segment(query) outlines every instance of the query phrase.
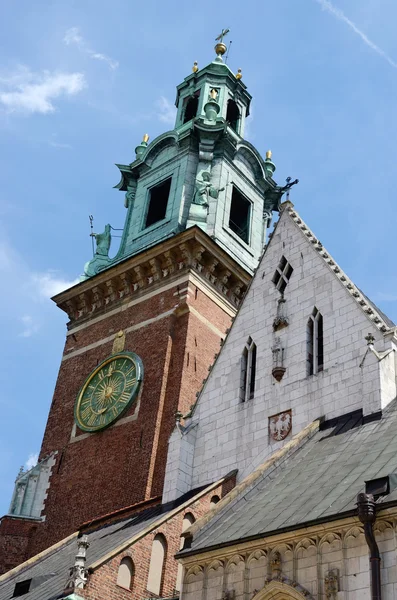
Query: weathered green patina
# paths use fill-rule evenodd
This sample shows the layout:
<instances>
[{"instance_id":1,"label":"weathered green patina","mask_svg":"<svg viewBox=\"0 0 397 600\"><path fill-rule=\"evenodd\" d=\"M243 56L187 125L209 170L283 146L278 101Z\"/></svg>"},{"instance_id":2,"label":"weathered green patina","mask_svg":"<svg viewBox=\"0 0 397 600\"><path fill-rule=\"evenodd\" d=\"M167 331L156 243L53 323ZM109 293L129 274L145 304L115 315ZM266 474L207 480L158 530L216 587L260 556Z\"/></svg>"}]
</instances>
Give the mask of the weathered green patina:
<instances>
[{"instance_id":1,"label":"weathered green patina","mask_svg":"<svg viewBox=\"0 0 397 600\"><path fill-rule=\"evenodd\" d=\"M127 214L119 249L113 260L98 254L85 266L85 277L89 277L193 225L199 226L245 268L253 273L266 241L266 229L270 223L272 212L277 211L282 193L273 179L275 166L270 159L264 160L254 146L244 139L245 120L249 114L251 98L239 72L236 76L222 58L223 49L211 63L201 70L194 70L177 88L176 105L177 109L174 129L159 136L149 144L147 134L136 148L136 159L128 165L118 164L122 178L116 188L125 192L125 203ZM240 218L244 223L236 223Z\"/></svg>"}]
</instances>

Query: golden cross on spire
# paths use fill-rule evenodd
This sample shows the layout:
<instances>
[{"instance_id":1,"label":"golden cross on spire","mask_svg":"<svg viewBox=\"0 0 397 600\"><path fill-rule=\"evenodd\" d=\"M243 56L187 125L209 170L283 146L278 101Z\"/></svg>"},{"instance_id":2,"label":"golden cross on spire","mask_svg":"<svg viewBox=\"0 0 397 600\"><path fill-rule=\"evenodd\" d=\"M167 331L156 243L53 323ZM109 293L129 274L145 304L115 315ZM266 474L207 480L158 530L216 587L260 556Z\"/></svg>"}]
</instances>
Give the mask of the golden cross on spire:
<instances>
[{"instance_id":1,"label":"golden cross on spire","mask_svg":"<svg viewBox=\"0 0 397 600\"><path fill-rule=\"evenodd\" d=\"M221 33L217 38L216 36L215 40L221 42L219 43L223 43L223 38L229 33L230 29L222 29Z\"/></svg>"}]
</instances>

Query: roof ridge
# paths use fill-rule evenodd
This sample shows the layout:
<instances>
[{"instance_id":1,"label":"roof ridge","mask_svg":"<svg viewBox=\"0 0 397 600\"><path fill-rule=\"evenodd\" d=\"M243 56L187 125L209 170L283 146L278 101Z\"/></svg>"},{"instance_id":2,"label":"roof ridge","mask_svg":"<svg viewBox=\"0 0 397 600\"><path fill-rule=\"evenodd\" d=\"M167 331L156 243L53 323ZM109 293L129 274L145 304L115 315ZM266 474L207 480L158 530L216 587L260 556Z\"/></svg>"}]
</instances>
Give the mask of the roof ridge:
<instances>
[{"instance_id":1,"label":"roof ridge","mask_svg":"<svg viewBox=\"0 0 397 600\"><path fill-rule=\"evenodd\" d=\"M297 212L291 202L290 205L285 207L292 220L310 242L319 255L323 258L324 262L335 275L343 286L349 293L367 317L377 328L380 332L384 333L393 328L394 324L390 326L391 320L387 317L389 324L385 318L386 316L376 306L354 283L341 268L303 220Z\"/></svg>"}]
</instances>

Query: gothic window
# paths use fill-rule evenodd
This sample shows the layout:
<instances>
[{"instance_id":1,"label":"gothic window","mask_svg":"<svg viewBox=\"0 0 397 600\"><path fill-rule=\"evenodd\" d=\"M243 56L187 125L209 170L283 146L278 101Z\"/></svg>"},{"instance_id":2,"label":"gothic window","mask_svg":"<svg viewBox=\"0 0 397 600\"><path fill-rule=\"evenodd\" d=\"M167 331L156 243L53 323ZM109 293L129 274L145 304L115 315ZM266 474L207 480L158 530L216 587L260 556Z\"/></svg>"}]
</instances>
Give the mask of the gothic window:
<instances>
[{"instance_id":1,"label":"gothic window","mask_svg":"<svg viewBox=\"0 0 397 600\"><path fill-rule=\"evenodd\" d=\"M272 279L272 281L278 290L282 293L284 293L286 287L291 276L294 270L283 255Z\"/></svg>"},{"instance_id":2,"label":"gothic window","mask_svg":"<svg viewBox=\"0 0 397 600\"><path fill-rule=\"evenodd\" d=\"M165 537L161 534L157 534L153 540L147 586L147 590L157 595L160 595L164 567L165 555L166 557L167 543Z\"/></svg>"},{"instance_id":3,"label":"gothic window","mask_svg":"<svg viewBox=\"0 0 397 600\"><path fill-rule=\"evenodd\" d=\"M256 368L256 345L249 337L243 352L241 360L241 377L240 396L242 403L254 397Z\"/></svg>"},{"instance_id":4,"label":"gothic window","mask_svg":"<svg viewBox=\"0 0 397 600\"><path fill-rule=\"evenodd\" d=\"M231 128L237 133L238 133L238 125L240 117L240 113L237 105L235 101L231 99L230 98L227 105L227 109L226 120Z\"/></svg>"},{"instance_id":5,"label":"gothic window","mask_svg":"<svg viewBox=\"0 0 397 600\"><path fill-rule=\"evenodd\" d=\"M169 178L150 189L148 206L146 218L145 227L148 227L153 224L164 219L166 215L166 213L172 178Z\"/></svg>"},{"instance_id":6,"label":"gothic window","mask_svg":"<svg viewBox=\"0 0 397 600\"><path fill-rule=\"evenodd\" d=\"M229 222L230 229L236 233L245 243L249 244L249 235L251 216L251 202L246 198L233 186Z\"/></svg>"},{"instance_id":7,"label":"gothic window","mask_svg":"<svg viewBox=\"0 0 397 600\"><path fill-rule=\"evenodd\" d=\"M198 91L192 96L184 100L184 110L183 123L186 123L196 117L198 108L199 99L200 91Z\"/></svg>"},{"instance_id":8,"label":"gothic window","mask_svg":"<svg viewBox=\"0 0 397 600\"><path fill-rule=\"evenodd\" d=\"M212 508L220 501L220 497L217 495L215 495L211 497L210 502L210 508Z\"/></svg>"},{"instance_id":9,"label":"gothic window","mask_svg":"<svg viewBox=\"0 0 397 600\"><path fill-rule=\"evenodd\" d=\"M126 589L132 589L133 580L134 572L134 565L132 559L128 557L126 557L121 560L118 571L117 582L118 585Z\"/></svg>"},{"instance_id":10,"label":"gothic window","mask_svg":"<svg viewBox=\"0 0 397 600\"><path fill-rule=\"evenodd\" d=\"M323 370L324 353L323 346L323 317L316 307L314 308L307 325L307 374L310 375L316 374Z\"/></svg>"}]
</instances>

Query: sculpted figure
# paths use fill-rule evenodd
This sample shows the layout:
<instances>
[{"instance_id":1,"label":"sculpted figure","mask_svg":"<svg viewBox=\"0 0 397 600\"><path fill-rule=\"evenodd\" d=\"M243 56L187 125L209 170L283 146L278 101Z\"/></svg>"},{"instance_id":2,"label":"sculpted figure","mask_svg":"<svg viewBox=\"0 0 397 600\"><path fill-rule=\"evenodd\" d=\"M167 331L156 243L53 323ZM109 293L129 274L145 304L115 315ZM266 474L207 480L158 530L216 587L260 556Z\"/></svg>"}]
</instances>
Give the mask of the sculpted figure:
<instances>
[{"instance_id":1,"label":"sculpted figure","mask_svg":"<svg viewBox=\"0 0 397 600\"><path fill-rule=\"evenodd\" d=\"M95 237L96 243L96 248L95 255L108 256L109 251L111 243L111 228L110 224L107 224L103 233L99 234L91 234Z\"/></svg>"},{"instance_id":2,"label":"sculpted figure","mask_svg":"<svg viewBox=\"0 0 397 600\"><path fill-rule=\"evenodd\" d=\"M193 204L208 206L209 197L218 198L219 192L224 191L225 187L218 189L212 186L210 179L210 173L207 171L203 171L196 179L196 188L193 200Z\"/></svg>"}]
</instances>

